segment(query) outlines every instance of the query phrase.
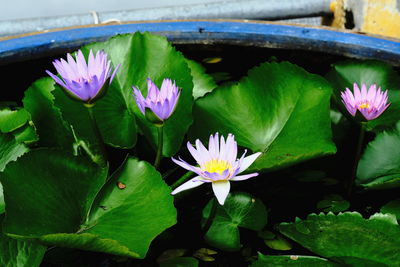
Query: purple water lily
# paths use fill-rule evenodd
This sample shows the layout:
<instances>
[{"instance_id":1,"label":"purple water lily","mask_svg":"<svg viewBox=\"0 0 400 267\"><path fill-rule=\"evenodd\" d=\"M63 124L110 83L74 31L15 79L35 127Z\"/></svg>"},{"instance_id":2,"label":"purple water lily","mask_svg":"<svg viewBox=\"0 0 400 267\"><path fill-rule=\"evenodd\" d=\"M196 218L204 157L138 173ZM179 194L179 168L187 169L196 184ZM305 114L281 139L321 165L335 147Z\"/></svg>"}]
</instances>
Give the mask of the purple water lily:
<instances>
[{"instance_id":1,"label":"purple water lily","mask_svg":"<svg viewBox=\"0 0 400 267\"><path fill-rule=\"evenodd\" d=\"M223 205L230 191L230 181L242 181L258 175L258 173L253 173L242 175L238 175L247 169L261 154L260 152L245 157L246 151L239 160L237 157L237 144L232 134L228 135L226 142L222 135L219 141L218 132L214 136L211 134L209 141L209 146L208 151L205 147L199 140L196 140L196 150L188 141L187 147L192 156L197 162L199 166L193 166L182 160L171 159L178 165L190 171L194 172L198 175L175 189L172 193L173 195L185 190L199 186L205 183L211 183L215 195L219 203Z\"/></svg>"},{"instance_id":2,"label":"purple water lily","mask_svg":"<svg viewBox=\"0 0 400 267\"><path fill-rule=\"evenodd\" d=\"M157 117L161 123L170 117L174 111L178 102L181 91L171 79L164 79L161 86L160 91L157 86L148 78L148 93L146 98L144 98L140 90L133 86L133 91L136 102L141 112L145 115L147 109L151 110Z\"/></svg>"},{"instance_id":3,"label":"purple water lily","mask_svg":"<svg viewBox=\"0 0 400 267\"><path fill-rule=\"evenodd\" d=\"M377 91L377 87L374 83L367 91L366 85L362 83L361 91L358 86L355 82L354 85L354 95L348 88L343 92L341 93L342 101L349 113L354 117L356 114L357 110L363 115L366 120L372 120L376 118L382 114L388 107L391 104L386 102L388 101L387 90L384 92L382 92L380 87Z\"/></svg>"},{"instance_id":4,"label":"purple water lily","mask_svg":"<svg viewBox=\"0 0 400 267\"><path fill-rule=\"evenodd\" d=\"M82 51L78 50L76 57L76 61L68 52L67 57L67 61L61 58L54 61L53 64L61 78L61 79L46 69L47 74L53 78L55 82L64 88L66 93L75 99L89 104L93 102L104 94L109 85L112 81L120 65L118 65L112 73L111 61L107 59L107 54L102 51L98 51L94 57L92 50L90 50L87 64Z\"/></svg>"}]
</instances>

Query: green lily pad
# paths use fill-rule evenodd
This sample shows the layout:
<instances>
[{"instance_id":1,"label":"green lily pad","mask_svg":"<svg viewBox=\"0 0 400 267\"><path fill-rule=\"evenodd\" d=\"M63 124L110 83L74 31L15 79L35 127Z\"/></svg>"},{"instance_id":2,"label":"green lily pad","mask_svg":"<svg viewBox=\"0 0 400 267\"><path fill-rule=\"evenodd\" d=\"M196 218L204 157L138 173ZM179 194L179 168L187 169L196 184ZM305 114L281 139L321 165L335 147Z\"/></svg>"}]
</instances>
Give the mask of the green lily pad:
<instances>
[{"instance_id":1,"label":"green lily pad","mask_svg":"<svg viewBox=\"0 0 400 267\"><path fill-rule=\"evenodd\" d=\"M0 109L0 130L2 133L6 133L11 132L21 127L29 120L30 116L28 112L24 109L12 110L8 108L4 109Z\"/></svg>"},{"instance_id":2,"label":"green lily pad","mask_svg":"<svg viewBox=\"0 0 400 267\"><path fill-rule=\"evenodd\" d=\"M217 85L212 76L206 74L205 69L202 65L192 60L186 59L187 64L191 71L191 74L193 78L193 85L194 83L193 92L193 96L195 100L199 98L204 96L205 94L210 92L217 87Z\"/></svg>"},{"instance_id":3,"label":"green lily pad","mask_svg":"<svg viewBox=\"0 0 400 267\"><path fill-rule=\"evenodd\" d=\"M2 184L0 182L0 214L4 213L5 209L5 206L4 197Z\"/></svg>"},{"instance_id":4,"label":"green lily pad","mask_svg":"<svg viewBox=\"0 0 400 267\"><path fill-rule=\"evenodd\" d=\"M338 106L342 108L343 113L347 115L348 113L341 102L340 93L345 90L346 87L353 91L353 84L357 83L359 86L364 83L368 89L370 85L375 84L383 90L388 90L388 98L392 105L378 118L368 122L367 127L368 130L377 130L389 128L395 124L400 118L400 76L394 71L390 65L382 62L372 60L362 61L352 61L350 60L334 64L333 69L327 76L328 79L332 84L334 88L334 95Z\"/></svg>"},{"instance_id":5,"label":"green lily pad","mask_svg":"<svg viewBox=\"0 0 400 267\"><path fill-rule=\"evenodd\" d=\"M100 128L106 143L119 147L133 147L136 141L135 119L132 114L135 114L137 125L155 149L158 142L156 126L148 122L137 106L133 97L132 86L136 86L146 97L147 93L147 78L151 78L159 88L164 78L169 78L175 81L177 86L183 89L175 111L171 117L164 123L164 141L163 156L173 156L179 149L188 128L192 122L192 112L193 98L192 94L193 84L190 70L184 57L172 47L164 37L153 35L149 33L136 33L134 34L116 36L105 42L90 44L82 48L83 53L88 54L89 50L104 50L112 61L114 65L121 64L121 67L117 73L107 93L95 106L95 114L98 119Z\"/></svg>"},{"instance_id":6,"label":"green lily pad","mask_svg":"<svg viewBox=\"0 0 400 267\"><path fill-rule=\"evenodd\" d=\"M222 206L218 205L215 217L208 231L205 236L207 243L222 250L233 251L240 249L240 242L239 227L257 231L261 230L267 222L267 212L265 207L261 200L255 199L250 195L246 193L231 193L226 200L225 204ZM206 220L210 215L213 199L206 206L203 211L203 219Z\"/></svg>"},{"instance_id":7,"label":"green lily pad","mask_svg":"<svg viewBox=\"0 0 400 267\"><path fill-rule=\"evenodd\" d=\"M12 132L12 133L15 137L16 142L19 143L31 144L36 142L39 141L39 136L37 135L35 127L29 123L26 123L25 125L18 129Z\"/></svg>"},{"instance_id":8,"label":"green lily pad","mask_svg":"<svg viewBox=\"0 0 400 267\"><path fill-rule=\"evenodd\" d=\"M257 261L251 264L251 267L259 267L272 266L276 267L297 266L302 266L306 267L309 266L328 267L335 266L339 266L339 265L322 258L312 256L290 255L281 255L277 256L269 255L264 255L259 253Z\"/></svg>"},{"instance_id":9,"label":"green lily pad","mask_svg":"<svg viewBox=\"0 0 400 267\"><path fill-rule=\"evenodd\" d=\"M176 222L176 213L169 187L162 181L161 176L150 164L133 159L128 159L125 163L108 181L99 193L100 188L105 182L107 169L102 169L85 158L71 156L56 150L43 149L31 151L12 164L8 165L1 178L4 187L7 217L5 221L5 232L9 235L27 239L36 239L46 244L109 253L117 255L139 258L144 258L151 241L164 230Z\"/></svg>"},{"instance_id":10,"label":"green lily pad","mask_svg":"<svg viewBox=\"0 0 400 267\"><path fill-rule=\"evenodd\" d=\"M219 87L212 92L197 100L194 109L195 121L190 131L191 139L201 138L206 141L209 135L218 132L224 134L233 133L239 145L249 148L253 151L259 151L264 152L248 170L261 170L282 167L319 156L335 153L336 149L331 140L330 103L331 87L323 78L306 72L298 66L285 62L283 63L265 63L249 71L249 74L238 83Z\"/></svg>"},{"instance_id":11,"label":"green lily pad","mask_svg":"<svg viewBox=\"0 0 400 267\"><path fill-rule=\"evenodd\" d=\"M396 148L400 146L400 122L397 122L395 130L379 133L374 140L369 143L364 152L358 164L356 182L357 184L369 189L378 189L391 188L400 186L400 151Z\"/></svg>"},{"instance_id":12,"label":"green lily pad","mask_svg":"<svg viewBox=\"0 0 400 267\"><path fill-rule=\"evenodd\" d=\"M317 209L321 210L325 212L332 212L336 213L337 212L341 212L346 210L350 207L350 203L342 198L340 195L335 194L331 194L326 196L325 197L325 198L317 203Z\"/></svg>"},{"instance_id":13,"label":"green lily pad","mask_svg":"<svg viewBox=\"0 0 400 267\"><path fill-rule=\"evenodd\" d=\"M347 212L336 215L332 213L318 215L314 214L309 215L306 220L297 219L295 223L281 223L278 228L280 232L316 254L351 266L395 266L400 265L400 228L394 216L392 215L376 214L365 220L359 213L353 212Z\"/></svg>"},{"instance_id":14,"label":"green lily pad","mask_svg":"<svg viewBox=\"0 0 400 267\"><path fill-rule=\"evenodd\" d=\"M60 110L54 105L54 97L51 92L55 89L54 82L49 76L35 81L27 90L23 99L24 108L31 114L31 118L36 128L39 139L39 145L46 147L60 147L72 151L72 145L74 141L70 126L62 117Z\"/></svg>"},{"instance_id":15,"label":"green lily pad","mask_svg":"<svg viewBox=\"0 0 400 267\"><path fill-rule=\"evenodd\" d=\"M387 214L387 213L395 215L398 221L400 220L400 199L395 199L397 200L393 200L384 205L380 210L381 213Z\"/></svg>"},{"instance_id":16,"label":"green lily pad","mask_svg":"<svg viewBox=\"0 0 400 267\"><path fill-rule=\"evenodd\" d=\"M276 250L283 251L287 251L292 249L292 247L291 243L284 238L278 235L272 239L265 239L264 242L269 248Z\"/></svg>"},{"instance_id":17,"label":"green lily pad","mask_svg":"<svg viewBox=\"0 0 400 267\"><path fill-rule=\"evenodd\" d=\"M20 240L13 239L8 237L2 233L2 223L5 216L0 216L0 266L7 267L23 267L27 266L32 267L39 267L43 257L47 248L35 242L31 242Z\"/></svg>"},{"instance_id":18,"label":"green lily pad","mask_svg":"<svg viewBox=\"0 0 400 267\"><path fill-rule=\"evenodd\" d=\"M28 148L23 144L17 142L12 134L4 134L0 133L0 172L3 171L6 166L10 161L14 161L19 157L28 151Z\"/></svg>"}]
</instances>

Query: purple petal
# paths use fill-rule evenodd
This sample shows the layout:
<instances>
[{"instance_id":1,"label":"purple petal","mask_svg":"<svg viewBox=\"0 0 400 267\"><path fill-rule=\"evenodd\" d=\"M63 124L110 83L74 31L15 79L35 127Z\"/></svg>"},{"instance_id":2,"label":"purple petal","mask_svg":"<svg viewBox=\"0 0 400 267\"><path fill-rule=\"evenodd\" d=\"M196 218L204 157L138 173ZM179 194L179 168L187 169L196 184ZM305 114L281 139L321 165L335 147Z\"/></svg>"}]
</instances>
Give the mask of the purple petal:
<instances>
[{"instance_id":1,"label":"purple petal","mask_svg":"<svg viewBox=\"0 0 400 267\"><path fill-rule=\"evenodd\" d=\"M158 87L154 84L150 78L147 79L148 85L148 93L146 98L149 99L153 100L151 101L156 101L158 97L157 97L159 93Z\"/></svg>"},{"instance_id":2,"label":"purple petal","mask_svg":"<svg viewBox=\"0 0 400 267\"><path fill-rule=\"evenodd\" d=\"M241 181L246 180L253 177L258 176L258 173L253 173L249 174L236 176L230 179L230 181Z\"/></svg>"},{"instance_id":3,"label":"purple petal","mask_svg":"<svg viewBox=\"0 0 400 267\"><path fill-rule=\"evenodd\" d=\"M241 162L239 173L240 173L246 170L262 153L260 152L258 152L244 158L243 159Z\"/></svg>"},{"instance_id":4,"label":"purple petal","mask_svg":"<svg viewBox=\"0 0 400 267\"><path fill-rule=\"evenodd\" d=\"M224 205L224 203L229 193L230 189L230 182L228 181L220 181L216 182L213 182L212 185L213 190L216 197L220 205Z\"/></svg>"},{"instance_id":5,"label":"purple petal","mask_svg":"<svg viewBox=\"0 0 400 267\"><path fill-rule=\"evenodd\" d=\"M197 176L186 182L181 185L171 192L172 195L174 195L185 190L191 189L192 188L197 187L205 183L200 180L201 179L200 176Z\"/></svg>"},{"instance_id":6,"label":"purple petal","mask_svg":"<svg viewBox=\"0 0 400 267\"><path fill-rule=\"evenodd\" d=\"M196 167L189 164L180 158L178 159L180 160L177 160L172 157L171 156L171 160L178 165L188 170L196 173L200 175L200 169Z\"/></svg>"},{"instance_id":7,"label":"purple petal","mask_svg":"<svg viewBox=\"0 0 400 267\"><path fill-rule=\"evenodd\" d=\"M353 84L354 88L353 89L354 93L354 97L356 102L361 101L361 94L360 89L359 89L357 84L355 83Z\"/></svg>"},{"instance_id":8,"label":"purple petal","mask_svg":"<svg viewBox=\"0 0 400 267\"><path fill-rule=\"evenodd\" d=\"M133 89L133 93L138 107L144 116L145 112L145 101L143 96L140 90L139 91L136 87L132 87Z\"/></svg>"},{"instance_id":9,"label":"purple petal","mask_svg":"<svg viewBox=\"0 0 400 267\"><path fill-rule=\"evenodd\" d=\"M115 76L121 65L122 64L118 64L115 69L111 76L109 83L110 84L111 84Z\"/></svg>"},{"instance_id":10,"label":"purple petal","mask_svg":"<svg viewBox=\"0 0 400 267\"><path fill-rule=\"evenodd\" d=\"M46 73L57 83L66 89L67 89L67 87L65 83L58 77L52 73L50 71L46 70Z\"/></svg>"}]
</instances>

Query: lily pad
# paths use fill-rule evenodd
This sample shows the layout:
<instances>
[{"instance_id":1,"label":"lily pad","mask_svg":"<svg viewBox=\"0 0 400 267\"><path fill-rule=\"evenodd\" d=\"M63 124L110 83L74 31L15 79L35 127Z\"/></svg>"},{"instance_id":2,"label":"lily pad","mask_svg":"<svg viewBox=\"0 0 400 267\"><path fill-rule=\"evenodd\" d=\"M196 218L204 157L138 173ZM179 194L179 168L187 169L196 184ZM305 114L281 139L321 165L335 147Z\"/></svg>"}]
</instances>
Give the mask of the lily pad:
<instances>
[{"instance_id":1,"label":"lily pad","mask_svg":"<svg viewBox=\"0 0 400 267\"><path fill-rule=\"evenodd\" d=\"M4 109L0 109L0 131L4 133L12 132L13 131L21 127L28 121L30 116L28 112L24 109L12 110L8 108Z\"/></svg>"},{"instance_id":2,"label":"lily pad","mask_svg":"<svg viewBox=\"0 0 400 267\"><path fill-rule=\"evenodd\" d=\"M265 207L261 200L253 198L252 196L246 193L231 193L226 200L223 206L218 205L215 217L208 231L205 236L207 243L222 250L233 251L240 249L240 242L239 227L257 231L261 230L267 222L267 212ZM206 220L209 216L213 200L211 200L206 206L203 211L203 219Z\"/></svg>"},{"instance_id":3,"label":"lily pad","mask_svg":"<svg viewBox=\"0 0 400 267\"><path fill-rule=\"evenodd\" d=\"M1 178L4 187L7 217L5 221L5 232L9 235L27 239L36 239L46 244L109 253L124 256L140 258L144 258L151 241L164 230L176 222L176 213L169 187L162 181L161 176L150 164L133 159L128 159L125 163L109 180L99 193L100 188L105 182L108 169L102 169L83 157L74 157L56 150L43 149L32 151L7 167Z\"/></svg>"},{"instance_id":4,"label":"lily pad","mask_svg":"<svg viewBox=\"0 0 400 267\"><path fill-rule=\"evenodd\" d=\"M388 90L388 98L391 103L390 107L378 118L368 122L367 127L368 130L378 130L390 128L400 119L400 77L393 69L391 65L378 61L372 60L360 61L350 60L338 63L333 65L333 69L327 76L328 79L332 84L334 88L334 95L339 107L341 107L344 114L348 115L348 113L341 102L340 93L345 90L346 87L353 91L353 84L356 83L359 85L365 83L368 89L370 85L375 84L383 90Z\"/></svg>"},{"instance_id":5,"label":"lily pad","mask_svg":"<svg viewBox=\"0 0 400 267\"><path fill-rule=\"evenodd\" d=\"M258 260L251 264L251 267L257 267L272 266L276 267L297 266L315 266L322 267L339 266L339 265L322 258L312 256L290 255L281 255L277 256L269 255L264 255L259 252Z\"/></svg>"},{"instance_id":6,"label":"lily pad","mask_svg":"<svg viewBox=\"0 0 400 267\"><path fill-rule=\"evenodd\" d=\"M395 129L391 131L385 131L377 135L375 139L368 144L359 162L357 170L357 176L356 183L364 188L373 189L378 189L391 188L400 186L400 151L396 148L400 146L400 122L398 122Z\"/></svg>"},{"instance_id":7,"label":"lily pad","mask_svg":"<svg viewBox=\"0 0 400 267\"><path fill-rule=\"evenodd\" d=\"M31 114L31 118L36 128L39 139L39 145L46 147L60 147L72 151L72 145L74 141L70 125L64 121L60 111L54 104L54 97L51 92L55 89L54 82L49 76L35 81L27 90L23 99L24 108Z\"/></svg>"},{"instance_id":8,"label":"lily pad","mask_svg":"<svg viewBox=\"0 0 400 267\"><path fill-rule=\"evenodd\" d=\"M321 210L325 212L332 212L336 213L337 212L341 212L346 210L350 207L350 203L342 198L340 195L335 194L331 194L326 196L325 197L325 198L317 203L317 209Z\"/></svg>"},{"instance_id":9,"label":"lily pad","mask_svg":"<svg viewBox=\"0 0 400 267\"><path fill-rule=\"evenodd\" d=\"M90 49L94 51L103 50L107 53L114 65L121 64L112 84L107 93L95 106L95 114L98 119L101 131L106 142L113 146L126 148L133 147L136 141L135 119L133 114L135 114L137 123L141 131L155 148L158 142L156 126L148 122L135 103L132 91L133 85L142 91L143 95L147 95L147 78L151 79L159 87L165 77L175 81L177 86L183 89L175 111L165 124L164 129L164 145L163 152L164 156L172 156L178 151L188 128L192 122L192 111L193 99L192 92L193 86L191 72L184 57L172 47L165 37L158 36L147 33L138 33L134 34L120 35L112 38L106 42L90 44L81 49L87 55Z\"/></svg>"},{"instance_id":10,"label":"lily pad","mask_svg":"<svg viewBox=\"0 0 400 267\"><path fill-rule=\"evenodd\" d=\"M22 267L26 266L33 267L39 267L44 255L46 251L46 247L34 242L13 239L8 237L2 233L2 223L5 216L0 216L0 266L7 267Z\"/></svg>"},{"instance_id":11,"label":"lily pad","mask_svg":"<svg viewBox=\"0 0 400 267\"><path fill-rule=\"evenodd\" d=\"M297 219L295 223L281 223L278 228L280 232L316 254L341 263L353 266L395 266L400 265L400 232L400 228L394 216L392 215L376 214L365 220L358 212L347 212L336 215L332 213L318 215L314 214L309 215L306 220Z\"/></svg>"},{"instance_id":12,"label":"lily pad","mask_svg":"<svg viewBox=\"0 0 400 267\"><path fill-rule=\"evenodd\" d=\"M380 210L380 212L385 214L387 213L395 215L398 221L400 221L400 199L395 199L397 200L393 200L384 205Z\"/></svg>"},{"instance_id":13,"label":"lily pad","mask_svg":"<svg viewBox=\"0 0 400 267\"><path fill-rule=\"evenodd\" d=\"M282 63L265 63L249 71L249 74L238 83L219 87L212 92L197 100L194 109L195 121L190 132L191 139L201 138L206 140L211 133L219 132L225 135L233 133L239 145L249 148L253 151L259 151L264 152L248 170L261 170L282 167L319 156L335 153L336 149L331 139L330 104L331 86L321 77L308 73L299 67L286 62Z\"/></svg>"},{"instance_id":14,"label":"lily pad","mask_svg":"<svg viewBox=\"0 0 400 267\"><path fill-rule=\"evenodd\" d=\"M6 166L10 161L14 161L19 157L28 151L28 148L23 144L17 142L12 134L4 134L0 133L0 172L3 171Z\"/></svg>"},{"instance_id":15,"label":"lily pad","mask_svg":"<svg viewBox=\"0 0 400 267\"><path fill-rule=\"evenodd\" d=\"M187 64L191 71L191 74L193 78L193 85L194 83L193 92L193 96L195 100L199 98L204 96L205 94L210 92L217 87L217 85L212 76L206 74L205 69L202 65L192 60L186 59Z\"/></svg>"}]
</instances>

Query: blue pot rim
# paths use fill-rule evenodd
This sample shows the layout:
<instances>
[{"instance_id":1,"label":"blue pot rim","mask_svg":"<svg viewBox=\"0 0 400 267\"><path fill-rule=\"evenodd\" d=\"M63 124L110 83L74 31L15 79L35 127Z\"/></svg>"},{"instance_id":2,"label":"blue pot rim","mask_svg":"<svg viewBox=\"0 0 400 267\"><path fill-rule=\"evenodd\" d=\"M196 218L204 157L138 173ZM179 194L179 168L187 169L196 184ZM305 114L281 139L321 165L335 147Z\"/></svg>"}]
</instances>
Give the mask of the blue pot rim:
<instances>
[{"instance_id":1,"label":"blue pot rim","mask_svg":"<svg viewBox=\"0 0 400 267\"><path fill-rule=\"evenodd\" d=\"M67 50L73 50L85 44L96 41L103 41L115 35L130 33L138 31L142 32L146 31L165 36L173 43L186 44L225 44L248 45L263 47L315 51L363 59L377 59L399 66L400 58L400 42L346 31L338 31L321 27L308 27L259 21L211 20L193 20L191 21L172 21L136 22L108 25L97 25L74 28L69 28L13 38L0 38L0 64L57 54Z\"/></svg>"}]
</instances>

